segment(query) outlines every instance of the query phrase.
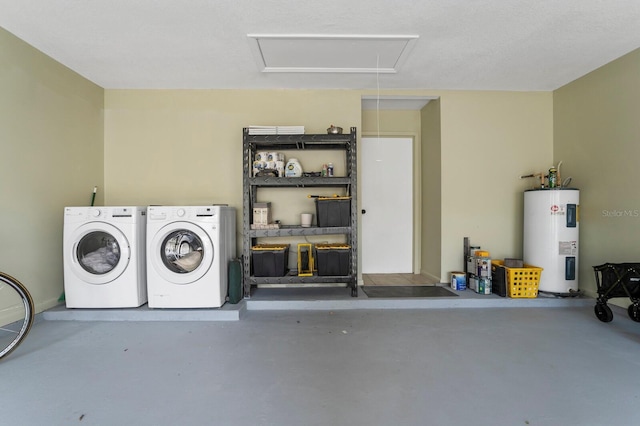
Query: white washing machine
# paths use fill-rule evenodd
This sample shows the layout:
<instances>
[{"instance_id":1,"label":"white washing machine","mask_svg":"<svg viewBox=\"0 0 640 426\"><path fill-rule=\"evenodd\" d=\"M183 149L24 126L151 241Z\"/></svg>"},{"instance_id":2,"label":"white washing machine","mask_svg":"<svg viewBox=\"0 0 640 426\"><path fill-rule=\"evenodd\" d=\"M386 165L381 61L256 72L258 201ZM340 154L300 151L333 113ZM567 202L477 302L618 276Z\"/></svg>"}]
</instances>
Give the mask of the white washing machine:
<instances>
[{"instance_id":1,"label":"white washing machine","mask_svg":"<svg viewBox=\"0 0 640 426\"><path fill-rule=\"evenodd\" d=\"M67 308L117 308L138 307L147 302L146 279L146 207L118 206L120 207L66 207L64 211L63 251L65 300Z\"/></svg>"},{"instance_id":2,"label":"white washing machine","mask_svg":"<svg viewBox=\"0 0 640 426\"><path fill-rule=\"evenodd\" d=\"M149 206L147 220L147 289L149 297L148 304L150 308L219 308L225 303L228 287L228 263L236 254L236 217L235 208L224 206Z\"/></svg>"}]
</instances>

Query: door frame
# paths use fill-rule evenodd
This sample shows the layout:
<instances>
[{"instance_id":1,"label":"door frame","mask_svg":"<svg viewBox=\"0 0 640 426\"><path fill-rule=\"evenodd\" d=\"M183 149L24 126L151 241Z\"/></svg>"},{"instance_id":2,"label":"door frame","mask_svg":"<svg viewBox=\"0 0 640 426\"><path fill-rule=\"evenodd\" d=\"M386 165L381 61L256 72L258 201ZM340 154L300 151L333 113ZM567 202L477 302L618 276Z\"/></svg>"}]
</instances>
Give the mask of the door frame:
<instances>
[{"instance_id":1,"label":"door frame","mask_svg":"<svg viewBox=\"0 0 640 426\"><path fill-rule=\"evenodd\" d=\"M360 138L411 138L413 142L412 156L413 184L413 251L412 268L414 274L421 274L421 268L422 224L422 169L420 135L413 132L372 132L361 132ZM361 274L362 269L361 256L358 256L358 264L359 275L358 279L359 285L364 285ZM358 223L359 242L362 242L362 230L361 219ZM358 199L361 200L361 185L358 185ZM360 139L359 143L360 149L365 149ZM358 161L360 162L363 154L359 154ZM361 216L361 210L357 213ZM359 171L361 169L359 164Z\"/></svg>"}]
</instances>

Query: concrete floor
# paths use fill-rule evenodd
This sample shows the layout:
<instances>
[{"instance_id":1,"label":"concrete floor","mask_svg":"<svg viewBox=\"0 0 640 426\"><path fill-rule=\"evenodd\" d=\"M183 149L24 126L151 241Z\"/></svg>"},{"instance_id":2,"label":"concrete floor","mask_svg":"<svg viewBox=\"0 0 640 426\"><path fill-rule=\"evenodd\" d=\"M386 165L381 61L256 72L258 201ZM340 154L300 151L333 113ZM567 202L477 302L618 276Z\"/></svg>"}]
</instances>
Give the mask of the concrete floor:
<instances>
[{"instance_id":1,"label":"concrete floor","mask_svg":"<svg viewBox=\"0 0 640 426\"><path fill-rule=\"evenodd\" d=\"M499 298L500 307L473 308L473 304L435 308L331 309L264 310L246 305L240 321L179 320L160 321L45 320L42 315L22 346L0 363L0 409L2 424L13 425L410 425L640 425L640 324L630 320L623 309L614 307L614 321L604 324L594 317L592 300L572 300L560 305L535 299L528 305L510 305L510 299Z\"/></svg>"}]
</instances>

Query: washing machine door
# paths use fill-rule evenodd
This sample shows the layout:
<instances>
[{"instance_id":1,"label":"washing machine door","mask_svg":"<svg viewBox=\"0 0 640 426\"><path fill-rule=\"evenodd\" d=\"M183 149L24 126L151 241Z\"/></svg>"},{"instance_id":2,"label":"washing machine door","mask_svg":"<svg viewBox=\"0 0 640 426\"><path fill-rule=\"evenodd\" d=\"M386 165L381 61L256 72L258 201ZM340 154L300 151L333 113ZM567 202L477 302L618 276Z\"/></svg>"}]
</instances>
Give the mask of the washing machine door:
<instances>
[{"instance_id":1,"label":"washing machine door","mask_svg":"<svg viewBox=\"0 0 640 426\"><path fill-rule=\"evenodd\" d=\"M202 228L195 224L188 222L173 222L160 229L153 237L148 255L151 260L152 266L159 275L169 282L176 284L190 284L202 278L212 266L215 253L211 238Z\"/></svg>"},{"instance_id":2,"label":"washing machine door","mask_svg":"<svg viewBox=\"0 0 640 426\"><path fill-rule=\"evenodd\" d=\"M71 238L70 251L71 269L78 277L86 283L100 285L106 284L118 278L125 271L129 264L131 251L129 242L123 232L111 224L103 222L91 222L82 225L75 230Z\"/></svg>"}]
</instances>

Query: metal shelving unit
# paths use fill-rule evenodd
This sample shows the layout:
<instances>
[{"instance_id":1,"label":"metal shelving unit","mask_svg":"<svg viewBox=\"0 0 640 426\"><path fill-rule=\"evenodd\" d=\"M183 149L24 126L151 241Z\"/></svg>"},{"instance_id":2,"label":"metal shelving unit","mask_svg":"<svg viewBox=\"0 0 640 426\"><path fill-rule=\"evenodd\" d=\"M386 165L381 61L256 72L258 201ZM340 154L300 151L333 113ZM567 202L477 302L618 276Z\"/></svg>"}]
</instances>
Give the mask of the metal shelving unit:
<instances>
[{"instance_id":1,"label":"metal shelving unit","mask_svg":"<svg viewBox=\"0 0 640 426\"><path fill-rule=\"evenodd\" d=\"M251 286L263 284L301 285L308 284L324 284L328 283L345 284L353 297L357 296L357 166L356 146L357 136L356 128L352 127L348 134L257 135L250 135L248 128L243 129L243 283L244 297L250 298ZM257 243L258 238L272 237L310 236L317 235L346 235L350 250L350 263L349 274L345 276L304 276L299 276L291 271L283 277L256 277L251 275L251 247ZM256 201L259 188L290 187L343 187L350 196L350 225L342 227L319 227L283 226L279 229L251 229L253 206ZM252 177L252 167L256 152L271 150L340 150L345 152L347 169L345 177L302 177L298 178L276 177Z\"/></svg>"}]
</instances>

